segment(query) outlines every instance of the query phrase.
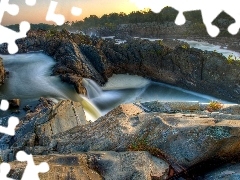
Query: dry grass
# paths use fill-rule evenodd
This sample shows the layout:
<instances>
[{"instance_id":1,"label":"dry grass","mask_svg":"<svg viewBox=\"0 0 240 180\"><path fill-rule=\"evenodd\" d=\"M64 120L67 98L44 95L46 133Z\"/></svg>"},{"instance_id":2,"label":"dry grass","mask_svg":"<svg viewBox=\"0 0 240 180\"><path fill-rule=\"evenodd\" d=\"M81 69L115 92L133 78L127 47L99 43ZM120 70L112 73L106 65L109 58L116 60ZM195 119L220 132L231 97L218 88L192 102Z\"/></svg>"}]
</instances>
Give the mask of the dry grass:
<instances>
[{"instance_id":1,"label":"dry grass","mask_svg":"<svg viewBox=\"0 0 240 180\"><path fill-rule=\"evenodd\" d=\"M223 106L223 104L217 101L211 101L208 106L207 109L209 112L217 111L221 109Z\"/></svg>"}]
</instances>

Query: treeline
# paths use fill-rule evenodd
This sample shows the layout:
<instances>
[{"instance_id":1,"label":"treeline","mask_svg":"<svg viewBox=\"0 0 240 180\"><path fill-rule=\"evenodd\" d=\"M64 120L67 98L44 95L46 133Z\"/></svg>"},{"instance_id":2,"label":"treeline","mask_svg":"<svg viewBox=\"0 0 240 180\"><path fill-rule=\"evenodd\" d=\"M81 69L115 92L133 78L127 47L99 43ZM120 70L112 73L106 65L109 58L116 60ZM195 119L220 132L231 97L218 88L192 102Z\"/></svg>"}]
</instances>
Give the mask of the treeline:
<instances>
[{"instance_id":1,"label":"treeline","mask_svg":"<svg viewBox=\"0 0 240 180\"><path fill-rule=\"evenodd\" d=\"M63 26L58 26L40 23L41 24L31 24L31 29L35 30L36 29L50 30L55 29L61 29L63 28L71 30L83 30L93 27L104 27L113 28L120 24L136 23L153 22L163 23L168 22L174 22L178 13L179 12L170 7L166 7L159 13L154 13L149 9L138 11L134 11L128 14L122 13L124 12L118 13L104 14L103 16L99 17L95 15L91 15L85 18L81 21L65 22ZM220 27L227 26L235 20L225 13L221 13L216 19L213 23L214 24ZM187 20L192 22L193 24L197 24L202 25L202 17L200 11L192 11L190 12L185 12L184 14ZM16 31L19 29L18 24L16 25L7 26Z\"/></svg>"},{"instance_id":2,"label":"treeline","mask_svg":"<svg viewBox=\"0 0 240 180\"><path fill-rule=\"evenodd\" d=\"M174 22L178 13L179 12L170 7L166 7L159 13L154 13L151 9L147 9L139 11L134 11L128 14L122 13L117 13L105 14L100 17L95 16L97 15L92 15L83 19L83 21L67 22L66 21L65 28L70 27L73 29L78 29L82 30L87 29L93 27L106 27L113 28L118 25L121 24L135 23L156 22L162 24L166 22ZM229 24L234 22L234 19L232 18L227 14L223 12L217 17L213 23L214 24L220 27L224 27L229 25ZM185 12L184 14L187 20L192 22L194 24L199 24L199 25L203 24L201 12L200 10L198 11Z\"/></svg>"}]
</instances>

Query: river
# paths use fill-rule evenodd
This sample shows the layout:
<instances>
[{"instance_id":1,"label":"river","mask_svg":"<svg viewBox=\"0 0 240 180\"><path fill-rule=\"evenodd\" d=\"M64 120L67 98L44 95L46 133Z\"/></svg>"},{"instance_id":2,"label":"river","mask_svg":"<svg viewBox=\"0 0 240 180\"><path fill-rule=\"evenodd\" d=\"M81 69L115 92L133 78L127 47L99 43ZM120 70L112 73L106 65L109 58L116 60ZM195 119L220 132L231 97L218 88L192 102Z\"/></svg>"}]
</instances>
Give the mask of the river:
<instances>
[{"instance_id":1,"label":"river","mask_svg":"<svg viewBox=\"0 0 240 180\"><path fill-rule=\"evenodd\" d=\"M115 75L109 79L109 82L104 87L100 87L93 81L89 79L84 79L84 84L88 92L88 98L82 96L77 93L71 85L62 82L59 77L51 76L51 70L55 63L55 61L50 57L40 52L36 53L9 55L1 55L6 70L9 71L9 78L6 79L5 84L0 87L0 99L11 99L16 98L21 99L21 102L26 104L41 97L51 98L56 101L63 99L69 99L81 102L87 115L87 119L94 121L101 115L105 114L118 105L123 103L142 102L158 100L161 101L198 101L204 103L214 100L225 102L219 99L179 88L164 84L150 81L142 77L124 74L125 75Z\"/></svg>"}]
</instances>

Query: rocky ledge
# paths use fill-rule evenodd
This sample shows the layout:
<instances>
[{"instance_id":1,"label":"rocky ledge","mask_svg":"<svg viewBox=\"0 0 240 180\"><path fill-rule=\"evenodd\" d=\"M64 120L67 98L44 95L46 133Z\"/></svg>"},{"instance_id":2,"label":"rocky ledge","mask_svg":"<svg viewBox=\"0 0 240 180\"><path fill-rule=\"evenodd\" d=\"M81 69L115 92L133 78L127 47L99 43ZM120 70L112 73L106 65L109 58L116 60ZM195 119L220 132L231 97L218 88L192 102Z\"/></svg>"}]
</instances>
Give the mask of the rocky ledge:
<instances>
[{"instance_id":1,"label":"rocky ledge","mask_svg":"<svg viewBox=\"0 0 240 180\"><path fill-rule=\"evenodd\" d=\"M151 102L131 104L124 104L117 107L106 115L91 123L86 120L81 104L65 100L55 104L50 101L42 98L40 103L34 112L28 114L22 119L14 137L4 135L1 139L1 145L6 147L1 156L4 161L12 161L12 167L11 176L15 178L21 176L24 165L18 162L14 161L16 152L22 150L37 156L35 158L37 162L46 161L50 164L50 173L42 176L46 179L51 179L56 176L63 178L67 176L77 179L80 177L102 179L114 179L147 179L156 178L160 179L184 177L204 177L213 168L234 162L239 163L240 143L239 138L240 132L240 105L224 105L222 109L214 112L209 112L209 105L192 102ZM59 173L61 168L63 173Z\"/></svg>"}]
</instances>

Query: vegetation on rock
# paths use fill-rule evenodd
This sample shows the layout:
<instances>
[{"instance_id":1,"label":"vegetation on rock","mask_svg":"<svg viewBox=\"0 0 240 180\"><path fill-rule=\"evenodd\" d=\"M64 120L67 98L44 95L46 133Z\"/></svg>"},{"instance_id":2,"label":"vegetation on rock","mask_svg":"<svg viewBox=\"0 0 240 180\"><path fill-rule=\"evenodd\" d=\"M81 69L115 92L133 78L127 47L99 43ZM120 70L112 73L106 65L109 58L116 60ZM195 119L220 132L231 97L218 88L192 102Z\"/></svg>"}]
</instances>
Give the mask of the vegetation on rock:
<instances>
[{"instance_id":1,"label":"vegetation on rock","mask_svg":"<svg viewBox=\"0 0 240 180\"><path fill-rule=\"evenodd\" d=\"M223 104L217 101L211 101L208 106L207 109L207 110L211 112L220 110L221 108L222 110Z\"/></svg>"}]
</instances>

